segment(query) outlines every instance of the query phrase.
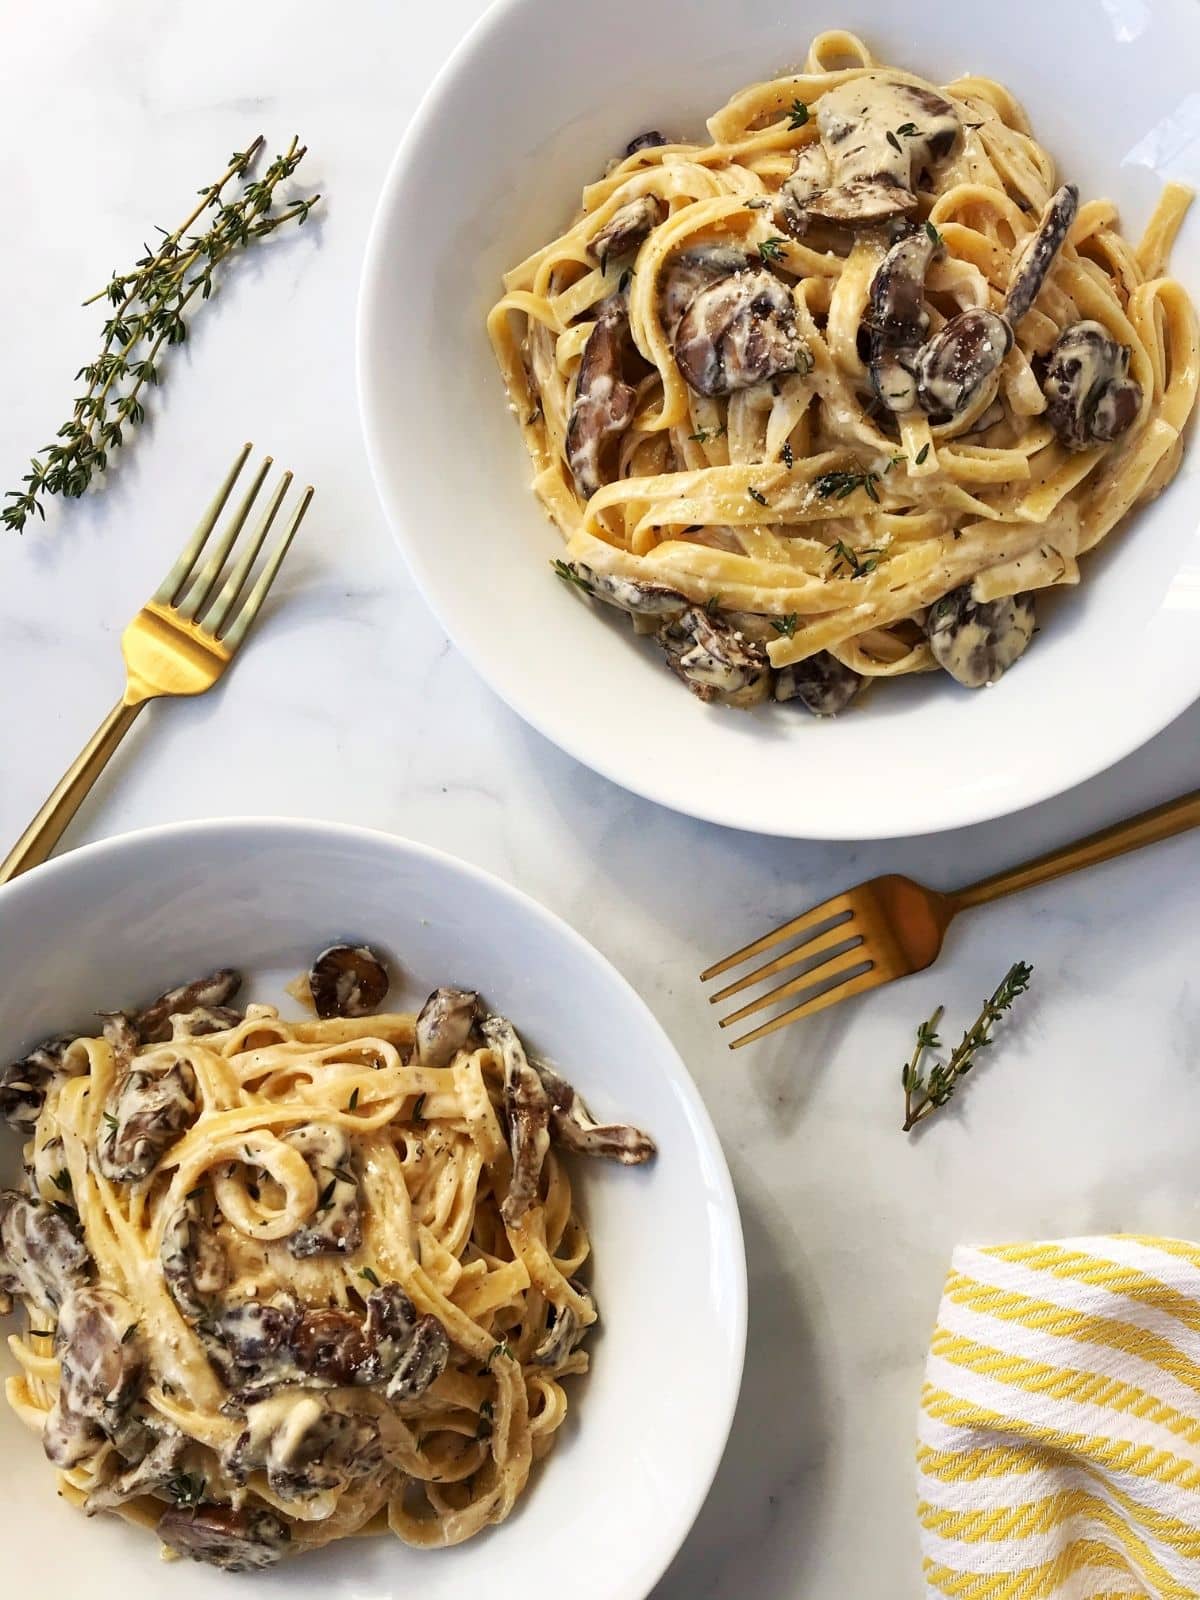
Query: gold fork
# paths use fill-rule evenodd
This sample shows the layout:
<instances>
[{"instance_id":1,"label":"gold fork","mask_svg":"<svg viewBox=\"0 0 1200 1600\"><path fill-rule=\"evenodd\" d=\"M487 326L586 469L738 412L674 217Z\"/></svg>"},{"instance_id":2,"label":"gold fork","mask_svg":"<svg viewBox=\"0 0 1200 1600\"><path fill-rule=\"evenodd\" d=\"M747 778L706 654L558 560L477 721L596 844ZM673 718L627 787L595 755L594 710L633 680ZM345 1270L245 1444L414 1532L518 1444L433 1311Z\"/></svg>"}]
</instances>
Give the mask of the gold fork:
<instances>
[{"instance_id":1,"label":"gold fork","mask_svg":"<svg viewBox=\"0 0 1200 1600\"><path fill-rule=\"evenodd\" d=\"M930 966L940 952L949 923L961 911L1040 884L1200 826L1200 794L1197 790L1015 867L953 892L938 892L900 875L879 876L821 903L702 972L701 983L721 976L748 960L799 936L798 943L708 997L716 1005L790 968L803 965L804 971L719 1019L723 1029L795 996L805 995L798 1004L731 1041L730 1048L738 1048L817 1011Z\"/></svg>"},{"instance_id":2,"label":"gold fork","mask_svg":"<svg viewBox=\"0 0 1200 1600\"><path fill-rule=\"evenodd\" d=\"M158 589L125 630L121 644L128 675L124 695L77 758L0 867L0 884L45 860L145 703L157 697L201 694L218 682L245 638L266 597L311 500L313 488L307 487L283 534L248 593L243 596L256 559L291 484L293 473L285 471L263 514L226 575L224 569L271 466L271 458L266 456L230 519L202 563L201 556L253 447L245 444L192 537Z\"/></svg>"}]
</instances>

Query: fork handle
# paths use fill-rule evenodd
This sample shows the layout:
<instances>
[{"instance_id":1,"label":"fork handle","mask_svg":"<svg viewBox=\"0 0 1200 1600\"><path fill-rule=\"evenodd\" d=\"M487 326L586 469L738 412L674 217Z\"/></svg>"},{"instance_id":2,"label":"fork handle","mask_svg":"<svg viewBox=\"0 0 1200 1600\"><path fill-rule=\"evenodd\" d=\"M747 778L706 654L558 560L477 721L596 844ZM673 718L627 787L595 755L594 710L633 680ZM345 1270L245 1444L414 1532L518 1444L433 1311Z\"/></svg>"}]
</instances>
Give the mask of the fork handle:
<instances>
[{"instance_id":1,"label":"fork handle","mask_svg":"<svg viewBox=\"0 0 1200 1600\"><path fill-rule=\"evenodd\" d=\"M1103 829L1080 840L1047 853L1019 866L996 874L952 893L949 897L956 911L989 902L1166 839L1200 825L1200 789Z\"/></svg>"},{"instance_id":2,"label":"fork handle","mask_svg":"<svg viewBox=\"0 0 1200 1600\"><path fill-rule=\"evenodd\" d=\"M87 745L65 774L12 850L0 865L0 884L43 862L48 857L145 702L129 704L122 700L110 712Z\"/></svg>"}]
</instances>

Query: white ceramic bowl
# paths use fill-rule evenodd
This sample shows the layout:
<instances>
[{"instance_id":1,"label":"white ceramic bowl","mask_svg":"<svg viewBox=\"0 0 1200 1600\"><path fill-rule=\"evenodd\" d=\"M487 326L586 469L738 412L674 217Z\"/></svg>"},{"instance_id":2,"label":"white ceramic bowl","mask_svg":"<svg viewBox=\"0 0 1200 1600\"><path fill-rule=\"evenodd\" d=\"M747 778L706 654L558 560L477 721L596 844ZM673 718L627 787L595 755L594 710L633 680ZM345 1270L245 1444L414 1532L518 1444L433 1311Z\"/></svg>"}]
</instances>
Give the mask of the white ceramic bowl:
<instances>
[{"instance_id":1,"label":"white ceramic bowl","mask_svg":"<svg viewBox=\"0 0 1200 1600\"><path fill-rule=\"evenodd\" d=\"M879 686L863 706L828 724L774 706L749 714L700 705L664 668L652 642L635 640L623 618L604 625L548 569L561 544L530 492L528 460L507 407L483 325L505 270L566 225L583 186L634 134L650 126L701 136L705 117L740 86L797 63L818 29L842 24L864 35L877 55L941 81L972 71L1003 80L1026 104L1037 132L1085 194L1116 197L1128 232L1136 238L1166 177L1200 181L1200 102L1194 90L1200 11L1193 0L1015 0L995 7L867 0L824 11L767 0L611 0L602 9L552 0L498 0L443 72L404 138L383 191L364 268L359 317L360 406L378 489L412 574L452 639L512 707L560 747L627 788L692 815L764 833L827 838L879 837L939 830L1007 813L1083 781L1146 741L1200 694L1200 486L1193 457L1167 494L1087 562L1082 590L1044 608L1044 627L1031 653L993 690L971 694L940 675ZM1200 292L1200 215L1191 217L1178 242L1172 270Z\"/></svg>"},{"instance_id":2,"label":"white ceramic bowl","mask_svg":"<svg viewBox=\"0 0 1200 1600\"><path fill-rule=\"evenodd\" d=\"M572 1417L508 1523L455 1550L418 1554L391 1538L348 1541L247 1581L256 1591L318 1600L421 1594L424 1600L563 1600L642 1600L670 1560L699 1510L722 1454L739 1387L745 1339L746 1274L736 1202L713 1126L679 1057L641 1000L602 958L568 927L517 891L440 853L381 834L316 823L258 820L183 824L130 835L73 852L0 889L0 1049L8 1055L65 1026L85 1027L95 1009L133 1002L219 964L246 969L245 995L287 1005L282 988L330 938L370 939L389 952L404 974L402 999L418 1002L439 982L471 984L514 1020L526 1040L560 1063L599 1115L617 1114L653 1132L661 1151L654 1164L634 1171L589 1162L577 1182L595 1250L593 1282L602 1317L591 1375L571 1383ZM37 1560L24 1576L39 1594L117 1600L150 1584L184 1600L226 1596L238 1585L216 1570L185 1562L163 1574L154 1537L105 1515L88 1520L55 1497L53 1472L35 1439L0 1402L0 1498L4 1525ZM17 1138L0 1126L11 1178Z\"/></svg>"}]
</instances>

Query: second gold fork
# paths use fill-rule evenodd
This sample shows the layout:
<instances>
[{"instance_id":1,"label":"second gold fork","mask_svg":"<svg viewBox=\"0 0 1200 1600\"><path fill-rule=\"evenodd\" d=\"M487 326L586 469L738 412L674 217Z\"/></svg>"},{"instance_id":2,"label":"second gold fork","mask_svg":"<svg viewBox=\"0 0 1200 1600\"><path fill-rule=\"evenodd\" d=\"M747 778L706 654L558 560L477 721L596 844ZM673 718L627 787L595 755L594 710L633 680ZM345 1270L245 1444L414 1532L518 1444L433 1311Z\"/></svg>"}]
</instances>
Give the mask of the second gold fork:
<instances>
[{"instance_id":1,"label":"second gold fork","mask_svg":"<svg viewBox=\"0 0 1200 1600\"><path fill-rule=\"evenodd\" d=\"M252 570L293 479L286 471L256 525L226 573L227 564L273 462L266 456L229 520L202 561L226 503L253 447L247 442L222 483L195 532L162 583L126 628L121 641L128 676L124 694L57 786L0 867L0 884L46 859L145 703L157 697L202 694L221 678L257 616L311 500L313 487L306 488L282 535L247 593Z\"/></svg>"}]
</instances>

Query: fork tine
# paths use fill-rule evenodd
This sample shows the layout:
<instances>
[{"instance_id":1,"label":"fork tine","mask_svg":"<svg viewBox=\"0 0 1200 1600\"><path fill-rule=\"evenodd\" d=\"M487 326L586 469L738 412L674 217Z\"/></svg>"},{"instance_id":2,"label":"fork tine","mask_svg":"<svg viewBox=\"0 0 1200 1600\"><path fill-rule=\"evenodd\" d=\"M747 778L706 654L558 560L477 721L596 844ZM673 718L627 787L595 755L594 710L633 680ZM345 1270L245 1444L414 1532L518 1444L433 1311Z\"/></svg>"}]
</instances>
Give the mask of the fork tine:
<instances>
[{"instance_id":1,"label":"fork tine","mask_svg":"<svg viewBox=\"0 0 1200 1600\"><path fill-rule=\"evenodd\" d=\"M739 1049L795 1021L882 984L884 977L878 968L873 968L838 984L783 1014L730 1041L729 1049Z\"/></svg>"},{"instance_id":2,"label":"fork tine","mask_svg":"<svg viewBox=\"0 0 1200 1600\"><path fill-rule=\"evenodd\" d=\"M719 1026L725 1028L800 991L822 984L832 978L867 964L875 965L864 950L861 939L857 945L840 956L832 957L819 965L745 1005L719 1021Z\"/></svg>"},{"instance_id":3,"label":"fork tine","mask_svg":"<svg viewBox=\"0 0 1200 1600\"><path fill-rule=\"evenodd\" d=\"M226 560L247 519L272 463L272 458L267 456L246 491L238 507L199 571L195 574L187 591L175 608L178 614L186 620L195 620L216 585Z\"/></svg>"},{"instance_id":4,"label":"fork tine","mask_svg":"<svg viewBox=\"0 0 1200 1600\"><path fill-rule=\"evenodd\" d=\"M699 980L704 983L722 974L744 961L796 934L846 912L853 913L853 906L848 895L844 893L833 897L756 940L702 972Z\"/></svg>"},{"instance_id":5,"label":"fork tine","mask_svg":"<svg viewBox=\"0 0 1200 1600\"><path fill-rule=\"evenodd\" d=\"M249 594L243 602L237 615L222 641L231 654L237 650L258 613L277 574L314 494L313 487L308 485L288 527Z\"/></svg>"},{"instance_id":6,"label":"fork tine","mask_svg":"<svg viewBox=\"0 0 1200 1600\"><path fill-rule=\"evenodd\" d=\"M841 920L824 934L793 947L783 954L709 996L710 1003L716 1004L744 990L789 967L808 960L824 952L830 951L852 939L862 942L862 935L855 931L854 917L852 915Z\"/></svg>"},{"instance_id":7,"label":"fork tine","mask_svg":"<svg viewBox=\"0 0 1200 1600\"><path fill-rule=\"evenodd\" d=\"M278 511L293 479L293 474L286 470L267 507L245 546L216 599L208 609L201 622L205 631L215 636L230 616Z\"/></svg>"},{"instance_id":8,"label":"fork tine","mask_svg":"<svg viewBox=\"0 0 1200 1600\"><path fill-rule=\"evenodd\" d=\"M205 543L212 532L236 481L252 449L252 443L246 442L225 480L210 504L193 537L154 594L151 600L163 605L170 605L188 577Z\"/></svg>"}]
</instances>

